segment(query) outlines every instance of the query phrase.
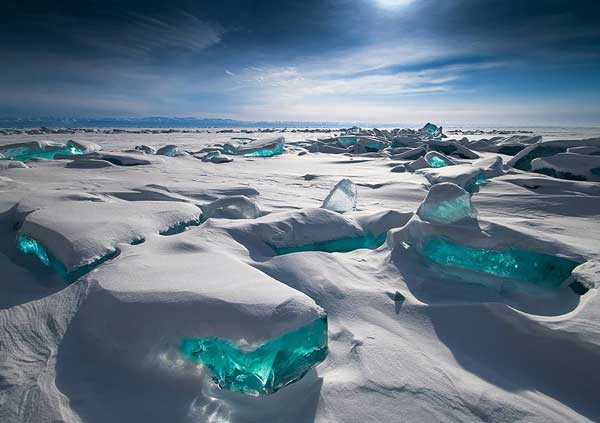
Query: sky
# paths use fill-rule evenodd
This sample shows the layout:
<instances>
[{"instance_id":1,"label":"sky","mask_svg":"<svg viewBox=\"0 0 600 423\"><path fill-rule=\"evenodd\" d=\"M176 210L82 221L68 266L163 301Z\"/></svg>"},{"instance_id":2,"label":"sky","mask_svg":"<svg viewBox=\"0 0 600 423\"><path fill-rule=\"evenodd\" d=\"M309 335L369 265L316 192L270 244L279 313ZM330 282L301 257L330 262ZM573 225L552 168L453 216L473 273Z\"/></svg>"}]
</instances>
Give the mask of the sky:
<instances>
[{"instance_id":1,"label":"sky","mask_svg":"<svg viewBox=\"0 0 600 423\"><path fill-rule=\"evenodd\" d=\"M449 124L544 125L600 126L600 2L596 0L305 0L290 1L226 0L212 1L184 0L62 0L4 0L0 8L0 117L140 117L153 116L305 121L396 123L435 122Z\"/></svg>"}]
</instances>

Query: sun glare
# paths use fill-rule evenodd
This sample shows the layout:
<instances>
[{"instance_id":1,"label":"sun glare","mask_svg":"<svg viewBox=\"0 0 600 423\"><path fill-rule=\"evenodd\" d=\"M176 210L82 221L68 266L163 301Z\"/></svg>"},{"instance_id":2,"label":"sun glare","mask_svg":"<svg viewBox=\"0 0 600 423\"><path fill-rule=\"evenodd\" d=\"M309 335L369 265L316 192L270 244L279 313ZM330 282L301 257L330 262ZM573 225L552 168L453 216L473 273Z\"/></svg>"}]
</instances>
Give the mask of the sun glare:
<instances>
[{"instance_id":1,"label":"sun glare","mask_svg":"<svg viewBox=\"0 0 600 423\"><path fill-rule=\"evenodd\" d=\"M406 6L406 5L410 4L414 0L374 0L375 4L379 7L389 9L395 9Z\"/></svg>"}]
</instances>

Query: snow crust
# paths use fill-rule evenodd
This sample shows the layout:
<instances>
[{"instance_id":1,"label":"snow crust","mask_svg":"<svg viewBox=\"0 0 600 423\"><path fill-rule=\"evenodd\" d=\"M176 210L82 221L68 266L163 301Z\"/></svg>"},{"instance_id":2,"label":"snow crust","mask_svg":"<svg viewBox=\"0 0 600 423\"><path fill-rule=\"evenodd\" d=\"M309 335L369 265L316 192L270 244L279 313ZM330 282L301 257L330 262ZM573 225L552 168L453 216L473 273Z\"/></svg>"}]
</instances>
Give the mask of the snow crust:
<instances>
[{"instance_id":1,"label":"snow crust","mask_svg":"<svg viewBox=\"0 0 600 423\"><path fill-rule=\"evenodd\" d=\"M600 252L600 185L593 180L574 180L532 172L540 162L591 174L597 140L541 141L532 135L483 143L472 137L448 141L441 129L351 129L334 133L287 133L281 154L265 159L235 154L233 161L219 165L198 159L229 145L252 145L253 139L235 140L230 133L178 134L81 134L81 140L102 146L102 150L58 160L31 160L24 169L0 166L0 421L9 423L57 421L94 423L115 422L396 422L599 422L598 390L600 383L600 297L597 293ZM247 350L315 320L327 313L329 355L296 382L269 396L252 397L217 387L205 366L180 354L181 338L222 337ZM574 262L572 274L556 287L434 262L423 255L425 246L432 237L475 249L528 251ZM35 238L71 269L93 262L115 248L118 253L69 285L32 256L21 254L15 242L20 234ZM309 250L279 255L276 250L346 239L387 237L380 247L331 252ZM333 187L344 178L352 181L359 202L343 214L321 207ZM423 206L457 199L466 198L460 219L430 219ZM447 157L453 165L407 171L408 165L428 155ZM172 157L155 156L152 150L170 144L191 154ZM2 144L39 142L38 135L0 136ZM502 147L524 147L512 157ZM67 145L70 135L56 136L56 143ZM547 155L538 145L557 146Z\"/></svg>"},{"instance_id":2,"label":"snow crust","mask_svg":"<svg viewBox=\"0 0 600 423\"><path fill-rule=\"evenodd\" d=\"M178 202L154 202L150 201L134 203L108 200L102 201L64 202L36 210L26 215L17 233L20 236L27 236L41 243L44 247L64 264L69 272L96 260L115 250L120 243L129 243L144 239L151 235L156 234L182 222L197 220L202 212L194 205ZM21 212L18 206L15 213Z\"/></svg>"}]
</instances>

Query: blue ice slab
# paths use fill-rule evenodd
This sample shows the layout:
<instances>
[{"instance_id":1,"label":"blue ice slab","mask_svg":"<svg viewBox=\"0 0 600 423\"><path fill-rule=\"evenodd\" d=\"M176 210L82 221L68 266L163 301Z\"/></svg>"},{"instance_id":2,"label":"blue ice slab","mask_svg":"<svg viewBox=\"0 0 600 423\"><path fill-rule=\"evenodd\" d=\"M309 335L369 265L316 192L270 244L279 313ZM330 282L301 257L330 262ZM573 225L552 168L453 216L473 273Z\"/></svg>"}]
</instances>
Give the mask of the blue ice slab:
<instances>
[{"instance_id":1,"label":"blue ice slab","mask_svg":"<svg viewBox=\"0 0 600 423\"><path fill-rule=\"evenodd\" d=\"M284 334L263 344L252 350L244 350L229 340L215 337L185 339L181 342L180 351L188 359L202 363L210 369L213 375L213 379L221 388L257 396L271 394L285 386L301 379L308 371L326 358L328 350L327 343L327 317L324 315L309 324L293 331Z\"/></svg>"},{"instance_id":2,"label":"blue ice slab","mask_svg":"<svg viewBox=\"0 0 600 423\"><path fill-rule=\"evenodd\" d=\"M277 255L282 255L299 252L312 251L328 252L329 253L338 252L343 253L353 251L359 249L375 249L381 246L385 241L387 233L376 236L370 235L358 237L350 237L293 247L279 247L271 246Z\"/></svg>"},{"instance_id":3,"label":"blue ice slab","mask_svg":"<svg viewBox=\"0 0 600 423\"><path fill-rule=\"evenodd\" d=\"M345 146L350 146L356 144L358 141L359 140L355 137L341 136L343 137L338 137L337 140Z\"/></svg>"},{"instance_id":4,"label":"blue ice slab","mask_svg":"<svg viewBox=\"0 0 600 423\"><path fill-rule=\"evenodd\" d=\"M284 143L282 142L271 148L266 148L248 152L244 154L244 149L248 149L252 146L246 145L239 148L239 149L227 144L223 146L223 153L231 155L241 155L245 157L269 157L282 154L284 151Z\"/></svg>"},{"instance_id":5,"label":"blue ice slab","mask_svg":"<svg viewBox=\"0 0 600 423\"><path fill-rule=\"evenodd\" d=\"M284 146L285 145L281 144L272 149L264 149L248 153L243 154L244 157L270 157L276 155L282 154L284 150Z\"/></svg>"},{"instance_id":6,"label":"blue ice slab","mask_svg":"<svg viewBox=\"0 0 600 423\"><path fill-rule=\"evenodd\" d=\"M511 248L502 250L497 250L471 247L459 244L444 238L435 237L426 240L423 247L423 255L434 262L447 266L463 268L500 277L519 280L546 287L556 287L569 277L572 271L579 263L560 257L524 250Z\"/></svg>"},{"instance_id":7,"label":"blue ice slab","mask_svg":"<svg viewBox=\"0 0 600 423\"><path fill-rule=\"evenodd\" d=\"M60 149L55 149L47 151L43 149L39 149L27 147L21 147L0 149L0 159L5 159L26 162L34 158L53 159L57 155L79 155L84 153L83 151L68 142L65 147Z\"/></svg>"},{"instance_id":8,"label":"blue ice slab","mask_svg":"<svg viewBox=\"0 0 600 423\"><path fill-rule=\"evenodd\" d=\"M32 238L24 236L19 236L17 239L17 248L22 252L29 255L34 255L46 266L50 268L58 274L68 283L72 283L73 282L82 276L88 273L101 264L116 257L120 252L117 248L102 257L89 264L80 267L68 273L66 266L57 259L51 254L47 250L43 245L36 240Z\"/></svg>"},{"instance_id":9,"label":"blue ice slab","mask_svg":"<svg viewBox=\"0 0 600 423\"><path fill-rule=\"evenodd\" d=\"M428 122L421 130L433 137L440 137L442 133L442 128Z\"/></svg>"}]
</instances>

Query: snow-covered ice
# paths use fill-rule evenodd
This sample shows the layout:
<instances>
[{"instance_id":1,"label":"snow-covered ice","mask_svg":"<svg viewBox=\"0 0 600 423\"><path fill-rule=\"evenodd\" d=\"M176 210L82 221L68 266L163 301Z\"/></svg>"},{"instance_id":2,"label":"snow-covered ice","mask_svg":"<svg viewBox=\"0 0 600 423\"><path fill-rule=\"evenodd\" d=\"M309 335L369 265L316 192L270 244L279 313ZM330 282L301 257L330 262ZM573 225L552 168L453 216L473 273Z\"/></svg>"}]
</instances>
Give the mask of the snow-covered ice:
<instances>
[{"instance_id":1,"label":"snow-covered ice","mask_svg":"<svg viewBox=\"0 0 600 423\"><path fill-rule=\"evenodd\" d=\"M508 134L490 139L475 135L453 140L449 130L430 123L417 129L365 129L257 134L216 132L31 134L7 132L0 141L0 295L0 422L299 422L594 422L600 420L600 298L597 294L600 268L600 194L597 138L587 132L578 137Z\"/></svg>"}]
</instances>

